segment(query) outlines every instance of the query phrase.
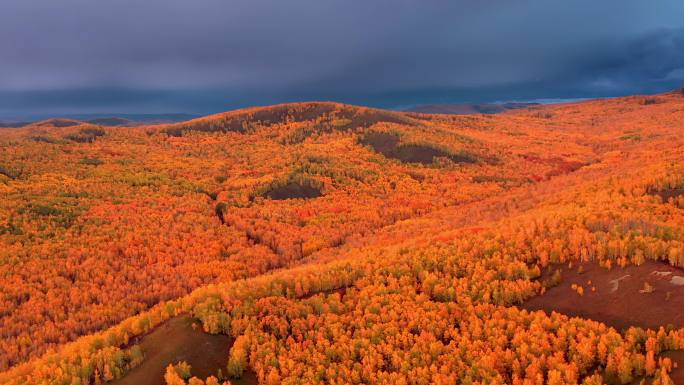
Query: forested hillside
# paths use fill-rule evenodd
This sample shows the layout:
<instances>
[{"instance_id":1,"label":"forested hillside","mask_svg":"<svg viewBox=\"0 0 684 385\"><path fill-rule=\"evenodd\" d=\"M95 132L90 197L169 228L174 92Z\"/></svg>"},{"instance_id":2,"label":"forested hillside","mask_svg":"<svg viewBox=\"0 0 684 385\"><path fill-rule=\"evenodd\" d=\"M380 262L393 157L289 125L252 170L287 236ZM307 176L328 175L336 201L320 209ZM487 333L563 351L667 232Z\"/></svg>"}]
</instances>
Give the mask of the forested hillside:
<instances>
[{"instance_id":1,"label":"forested hillside","mask_svg":"<svg viewBox=\"0 0 684 385\"><path fill-rule=\"evenodd\" d=\"M52 120L0 131L0 359L0 384L245 384L575 384L684 383L684 91L518 109L495 115L435 115L393 112L333 103L301 103L240 110L173 124L126 127L105 127L78 121ZM199 340L196 351L175 352L192 344Z\"/></svg>"}]
</instances>

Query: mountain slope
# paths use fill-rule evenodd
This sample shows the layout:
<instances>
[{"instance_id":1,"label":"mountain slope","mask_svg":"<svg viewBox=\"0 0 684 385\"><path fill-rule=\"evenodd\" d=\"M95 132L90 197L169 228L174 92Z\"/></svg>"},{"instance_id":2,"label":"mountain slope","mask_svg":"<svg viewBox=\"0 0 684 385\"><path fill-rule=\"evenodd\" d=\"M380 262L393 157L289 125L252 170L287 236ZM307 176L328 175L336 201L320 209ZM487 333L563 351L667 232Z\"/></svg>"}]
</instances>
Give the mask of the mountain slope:
<instances>
[{"instance_id":1,"label":"mountain slope","mask_svg":"<svg viewBox=\"0 0 684 385\"><path fill-rule=\"evenodd\" d=\"M664 383L672 366L664 351L684 348L684 326L675 318L662 320L663 330L617 330L595 320L523 310L526 300L562 288L561 297L592 295L590 283L578 281L552 288L555 272L583 263L606 267L647 266L646 261L671 265L674 277L684 264L684 148L682 141L684 98L676 92L652 97L634 97L541 107L492 116L418 116L329 103L309 103L250 109L162 127L107 128L91 141L62 140L88 126L49 129L29 127L0 134L0 164L12 177L0 176L2 223L4 293L2 356L10 370L0 376L0 384L40 383L44 380L87 383L121 378L134 367L147 371L140 337L177 316L191 316L207 333L229 335L230 350L221 374L256 379L261 383L443 383L628 382L646 375ZM669 298L656 302L668 317L676 317L680 286L671 283ZM399 149L432 149L426 159L393 157ZM167 372L169 383L181 383L187 371L180 366ZM20 363L59 345L61 350L25 364ZM453 154L469 154L474 162L460 162ZM55 141L34 141L39 132ZM374 147L368 137L386 141ZM102 333L63 343L106 328Z\"/></svg>"}]
</instances>

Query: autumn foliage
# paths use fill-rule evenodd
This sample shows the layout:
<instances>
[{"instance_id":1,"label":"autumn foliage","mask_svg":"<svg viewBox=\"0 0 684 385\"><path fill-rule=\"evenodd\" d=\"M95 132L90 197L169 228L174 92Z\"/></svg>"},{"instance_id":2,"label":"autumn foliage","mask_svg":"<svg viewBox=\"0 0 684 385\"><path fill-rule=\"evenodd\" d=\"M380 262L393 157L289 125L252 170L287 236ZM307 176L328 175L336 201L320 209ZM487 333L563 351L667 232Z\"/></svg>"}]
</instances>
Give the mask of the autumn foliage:
<instances>
[{"instance_id":1,"label":"autumn foliage","mask_svg":"<svg viewBox=\"0 0 684 385\"><path fill-rule=\"evenodd\" d=\"M96 384L118 379L145 359L135 340L172 317L187 313L198 319L207 333L232 335L234 341L221 376L198 379L186 363L168 362L166 384L224 384L251 372L264 384L626 384L647 376L659 384L668 384L675 364L661 353L684 348L684 325L663 325L658 330L616 329L592 320L524 310L516 306L550 287L541 277L545 271L557 283L563 275L550 273L558 265L578 261L615 269L652 260L684 268L684 98L675 93L654 96L658 103L643 103L643 96L523 109L499 115L457 116L395 113L329 103L304 103L233 112L173 125L106 129L84 124L35 125L0 132L0 342L0 384ZM577 282L574 295L588 295L591 287Z\"/></svg>"}]
</instances>

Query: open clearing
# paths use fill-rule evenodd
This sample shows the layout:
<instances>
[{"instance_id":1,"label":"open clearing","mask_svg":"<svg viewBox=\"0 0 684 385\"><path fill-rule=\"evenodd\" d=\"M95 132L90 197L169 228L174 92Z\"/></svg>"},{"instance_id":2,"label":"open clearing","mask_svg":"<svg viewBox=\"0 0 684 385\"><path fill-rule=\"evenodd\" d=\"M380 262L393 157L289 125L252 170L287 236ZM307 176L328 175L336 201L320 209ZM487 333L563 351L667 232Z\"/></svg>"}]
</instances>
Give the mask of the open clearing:
<instances>
[{"instance_id":1,"label":"open clearing","mask_svg":"<svg viewBox=\"0 0 684 385\"><path fill-rule=\"evenodd\" d=\"M529 310L543 310L549 313L554 310L567 315L593 319L614 327L619 330L633 326L656 329L670 324L678 328L684 327L684 285L679 283L684 279L684 270L662 263L650 261L638 266L630 266L623 268L615 267L610 270L588 263L572 266L561 266L561 283L551 288L543 295L535 297L526 302L522 307ZM579 295L572 285L582 286L583 295Z\"/></svg>"},{"instance_id":2,"label":"open clearing","mask_svg":"<svg viewBox=\"0 0 684 385\"><path fill-rule=\"evenodd\" d=\"M561 266L561 283L551 288L544 294L531 299L520 307L529 310L543 310L548 313L556 311L566 315L587 318L602 322L619 330L634 326L655 329L671 325L677 328L684 327L684 270L662 263L649 261L639 266L618 267L608 270L590 262L571 267ZM670 358L679 365L672 371L671 376L675 383L684 383L684 351L664 352L661 356ZM545 271L541 279L548 279L552 273ZM577 287L581 287L582 295L578 293Z\"/></svg>"},{"instance_id":3,"label":"open clearing","mask_svg":"<svg viewBox=\"0 0 684 385\"><path fill-rule=\"evenodd\" d=\"M139 343L145 354L145 358L141 365L135 368L122 378L111 383L115 385L165 385L164 374L167 366L184 360L191 366L192 375L202 379L212 375L216 376L219 367L225 372L229 351L233 341L228 335L211 335L203 332L200 327L193 328L192 325L195 321L189 316L179 316L166 322L144 337ZM256 384L256 379L253 373L245 372L241 380L232 380L232 384Z\"/></svg>"}]
</instances>

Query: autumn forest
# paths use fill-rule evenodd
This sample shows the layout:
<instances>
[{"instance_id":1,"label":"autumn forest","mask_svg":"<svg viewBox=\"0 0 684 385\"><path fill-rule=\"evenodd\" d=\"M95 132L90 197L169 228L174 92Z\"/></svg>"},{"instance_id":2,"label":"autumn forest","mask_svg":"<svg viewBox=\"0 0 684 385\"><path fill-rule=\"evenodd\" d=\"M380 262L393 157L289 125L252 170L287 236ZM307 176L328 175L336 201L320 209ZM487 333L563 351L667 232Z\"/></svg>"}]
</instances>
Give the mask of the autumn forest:
<instances>
[{"instance_id":1,"label":"autumn forest","mask_svg":"<svg viewBox=\"0 0 684 385\"><path fill-rule=\"evenodd\" d=\"M391 111L327 102L306 102L242 109L175 123L109 126L68 119L48 119L0 132L0 385L84 385L397 384L401 385L684 384L684 89L661 94L523 107L495 114L449 115Z\"/></svg>"}]
</instances>

